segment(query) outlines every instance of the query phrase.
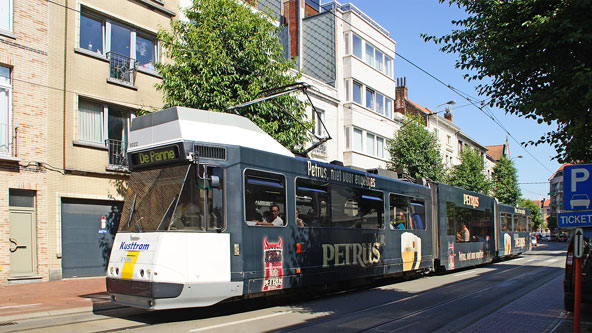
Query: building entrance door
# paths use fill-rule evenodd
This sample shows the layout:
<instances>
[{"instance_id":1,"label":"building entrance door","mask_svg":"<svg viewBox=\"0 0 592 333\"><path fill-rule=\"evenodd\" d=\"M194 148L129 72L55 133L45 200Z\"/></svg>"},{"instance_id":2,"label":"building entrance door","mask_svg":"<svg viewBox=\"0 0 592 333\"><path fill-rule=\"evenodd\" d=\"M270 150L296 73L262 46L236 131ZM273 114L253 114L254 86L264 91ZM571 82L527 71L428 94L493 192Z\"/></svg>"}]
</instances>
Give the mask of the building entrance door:
<instances>
[{"instance_id":1,"label":"building entrance door","mask_svg":"<svg viewBox=\"0 0 592 333\"><path fill-rule=\"evenodd\" d=\"M10 254L10 267L11 277L22 277L33 276L37 274L36 266L36 237L34 212L30 211L13 211L11 210L9 214L10 226L9 248Z\"/></svg>"}]
</instances>

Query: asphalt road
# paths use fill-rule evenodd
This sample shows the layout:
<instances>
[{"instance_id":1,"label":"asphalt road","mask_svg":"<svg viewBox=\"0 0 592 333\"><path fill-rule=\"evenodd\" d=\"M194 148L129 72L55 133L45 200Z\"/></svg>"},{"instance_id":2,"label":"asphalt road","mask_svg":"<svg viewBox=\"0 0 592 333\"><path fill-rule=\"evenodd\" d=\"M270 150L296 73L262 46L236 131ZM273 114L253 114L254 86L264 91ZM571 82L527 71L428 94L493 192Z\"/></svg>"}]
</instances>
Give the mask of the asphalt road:
<instances>
[{"instance_id":1,"label":"asphalt road","mask_svg":"<svg viewBox=\"0 0 592 333\"><path fill-rule=\"evenodd\" d=\"M566 244L550 242L518 258L449 273L431 275L409 280L395 279L384 281L379 285L324 295L309 291L302 291L290 296L275 297L234 302L203 308L150 312L134 309L123 309L107 311L100 314L82 314L30 320L8 327L0 327L0 332L26 331L31 332L112 332L126 329L134 331L211 332L356 332L411 331L415 332L442 331L459 331L470 326L516 300L563 274Z\"/></svg>"}]
</instances>

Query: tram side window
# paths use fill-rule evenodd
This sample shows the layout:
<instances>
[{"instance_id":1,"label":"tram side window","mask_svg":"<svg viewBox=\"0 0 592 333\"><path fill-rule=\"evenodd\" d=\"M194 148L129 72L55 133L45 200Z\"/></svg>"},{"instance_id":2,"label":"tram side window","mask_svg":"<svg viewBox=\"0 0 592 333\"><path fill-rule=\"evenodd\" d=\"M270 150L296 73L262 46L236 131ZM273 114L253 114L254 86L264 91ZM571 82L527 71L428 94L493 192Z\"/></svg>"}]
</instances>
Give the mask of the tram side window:
<instances>
[{"instance_id":1,"label":"tram side window","mask_svg":"<svg viewBox=\"0 0 592 333\"><path fill-rule=\"evenodd\" d=\"M389 226L392 230L426 230L425 215L425 202L422 200L418 200L407 197L394 194L390 194L390 212L391 220Z\"/></svg>"},{"instance_id":2,"label":"tram side window","mask_svg":"<svg viewBox=\"0 0 592 333\"><path fill-rule=\"evenodd\" d=\"M254 170L246 170L244 182L245 194L245 219L249 225L280 226L285 226L286 217L285 178L283 175Z\"/></svg>"},{"instance_id":3,"label":"tram side window","mask_svg":"<svg viewBox=\"0 0 592 333\"><path fill-rule=\"evenodd\" d=\"M501 213L500 215L501 219L501 231L504 232L511 232L512 230L512 218L510 214L505 213Z\"/></svg>"},{"instance_id":4,"label":"tram side window","mask_svg":"<svg viewBox=\"0 0 592 333\"><path fill-rule=\"evenodd\" d=\"M303 227L325 227L330 226L331 222L330 210L328 208L330 204L329 185L325 182L321 182L298 178L296 181L296 213L298 214L297 218L302 222L297 225Z\"/></svg>"},{"instance_id":5,"label":"tram side window","mask_svg":"<svg viewBox=\"0 0 592 333\"><path fill-rule=\"evenodd\" d=\"M331 184L330 188L331 202L331 227L342 228L380 229L383 225L383 215L384 211L383 204L383 193L376 191L359 189L335 184Z\"/></svg>"},{"instance_id":6,"label":"tram side window","mask_svg":"<svg viewBox=\"0 0 592 333\"><path fill-rule=\"evenodd\" d=\"M527 230L526 217L522 215L514 215L515 226L514 231L517 232L526 232Z\"/></svg>"},{"instance_id":7,"label":"tram side window","mask_svg":"<svg viewBox=\"0 0 592 333\"><path fill-rule=\"evenodd\" d=\"M487 209L483 211L460 207L451 202L447 202L448 234L451 235L455 235L456 242L485 242L491 240L494 232L494 228L490 210Z\"/></svg>"}]
</instances>

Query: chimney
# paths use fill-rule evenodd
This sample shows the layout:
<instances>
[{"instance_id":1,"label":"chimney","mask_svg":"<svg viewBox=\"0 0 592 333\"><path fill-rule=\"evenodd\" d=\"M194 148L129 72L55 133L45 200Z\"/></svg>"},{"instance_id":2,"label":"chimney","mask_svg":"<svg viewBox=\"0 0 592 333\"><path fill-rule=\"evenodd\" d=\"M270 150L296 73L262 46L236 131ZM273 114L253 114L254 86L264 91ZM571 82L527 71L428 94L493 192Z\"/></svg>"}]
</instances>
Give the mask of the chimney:
<instances>
[{"instance_id":1,"label":"chimney","mask_svg":"<svg viewBox=\"0 0 592 333\"><path fill-rule=\"evenodd\" d=\"M452 113L448 110L447 109L444 115L444 118L450 121L451 122L453 121L453 117Z\"/></svg>"},{"instance_id":2,"label":"chimney","mask_svg":"<svg viewBox=\"0 0 592 333\"><path fill-rule=\"evenodd\" d=\"M406 77L401 77L403 78L397 78L396 81L397 82L395 94L395 104L394 111L402 114L406 114L406 102L408 95L408 89L406 85Z\"/></svg>"},{"instance_id":3,"label":"chimney","mask_svg":"<svg viewBox=\"0 0 592 333\"><path fill-rule=\"evenodd\" d=\"M290 58L297 58L299 55L299 50L300 14L300 10L301 0L285 0L283 3L284 8L283 11L288 27L290 42Z\"/></svg>"}]
</instances>

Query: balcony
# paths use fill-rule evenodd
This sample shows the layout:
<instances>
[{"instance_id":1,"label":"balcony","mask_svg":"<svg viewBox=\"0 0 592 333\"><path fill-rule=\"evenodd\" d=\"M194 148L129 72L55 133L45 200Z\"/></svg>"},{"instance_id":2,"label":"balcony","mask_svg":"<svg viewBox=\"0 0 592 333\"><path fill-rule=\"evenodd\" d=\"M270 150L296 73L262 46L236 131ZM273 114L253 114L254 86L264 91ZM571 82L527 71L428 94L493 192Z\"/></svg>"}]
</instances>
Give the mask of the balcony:
<instances>
[{"instance_id":1,"label":"balcony","mask_svg":"<svg viewBox=\"0 0 592 333\"><path fill-rule=\"evenodd\" d=\"M109 77L108 81L110 82L122 84L127 86L134 87L138 64L137 60L115 53L111 52L107 52L107 57L109 60L110 68L109 73Z\"/></svg>"},{"instance_id":2,"label":"balcony","mask_svg":"<svg viewBox=\"0 0 592 333\"><path fill-rule=\"evenodd\" d=\"M318 155L326 156L327 154L327 146L326 142L320 145L313 150L312 151L313 154Z\"/></svg>"},{"instance_id":3,"label":"balcony","mask_svg":"<svg viewBox=\"0 0 592 333\"><path fill-rule=\"evenodd\" d=\"M109 158L109 164L107 168L108 170L123 171L128 171L127 148L127 142L112 139L108 139L106 142L108 148Z\"/></svg>"}]
</instances>

